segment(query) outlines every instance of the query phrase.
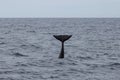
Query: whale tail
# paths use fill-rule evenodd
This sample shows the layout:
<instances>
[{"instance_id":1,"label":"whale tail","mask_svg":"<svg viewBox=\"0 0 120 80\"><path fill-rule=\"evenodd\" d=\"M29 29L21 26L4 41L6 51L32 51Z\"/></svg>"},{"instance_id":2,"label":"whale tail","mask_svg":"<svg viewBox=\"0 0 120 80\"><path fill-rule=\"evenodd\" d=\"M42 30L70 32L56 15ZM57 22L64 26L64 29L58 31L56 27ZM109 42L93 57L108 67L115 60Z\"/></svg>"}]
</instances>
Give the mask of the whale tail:
<instances>
[{"instance_id":1,"label":"whale tail","mask_svg":"<svg viewBox=\"0 0 120 80\"><path fill-rule=\"evenodd\" d=\"M65 41L72 37L72 35L53 35L57 40L61 41L62 45L61 50L59 57L60 58L64 58L64 41Z\"/></svg>"},{"instance_id":2,"label":"whale tail","mask_svg":"<svg viewBox=\"0 0 120 80\"><path fill-rule=\"evenodd\" d=\"M56 39L62 42L66 41L67 40L73 36L71 35L53 35Z\"/></svg>"}]
</instances>

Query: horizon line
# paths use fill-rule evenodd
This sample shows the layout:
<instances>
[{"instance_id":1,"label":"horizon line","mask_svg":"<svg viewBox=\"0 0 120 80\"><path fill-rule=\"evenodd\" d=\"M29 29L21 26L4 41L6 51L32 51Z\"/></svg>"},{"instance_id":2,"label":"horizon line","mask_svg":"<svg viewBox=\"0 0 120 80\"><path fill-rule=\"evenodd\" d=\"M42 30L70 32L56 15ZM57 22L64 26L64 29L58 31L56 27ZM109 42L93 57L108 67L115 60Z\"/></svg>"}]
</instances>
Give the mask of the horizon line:
<instances>
[{"instance_id":1,"label":"horizon line","mask_svg":"<svg viewBox=\"0 0 120 80\"><path fill-rule=\"evenodd\" d=\"M120 18L120 17L0 17L1 18Z\"/></svg>"}]
</instances>

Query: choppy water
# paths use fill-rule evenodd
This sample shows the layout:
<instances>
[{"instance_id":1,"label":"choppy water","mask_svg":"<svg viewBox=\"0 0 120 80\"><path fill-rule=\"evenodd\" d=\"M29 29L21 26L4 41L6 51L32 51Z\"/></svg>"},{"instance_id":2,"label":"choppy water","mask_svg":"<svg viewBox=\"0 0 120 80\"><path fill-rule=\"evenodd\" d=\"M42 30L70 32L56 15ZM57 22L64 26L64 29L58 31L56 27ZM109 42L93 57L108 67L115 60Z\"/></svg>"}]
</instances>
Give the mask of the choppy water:
<instances>
[{"instance_id":1,"label":"choppy water","mask_svg":"<svg viewBox=\"0 0 120 80\"><path fill-rule=\"evenodd\" d=\"M40 18L28 19L9 19L1 18L0 21L0 80L120 80L120 26L120 19L118 18L94 19L90 18L83 19L75 18L67 19L63 18L59 19L55 18L51 19L45 18L38 19ZM65 58L63 59L58 59L58 56L60 51L61 45L59 41L55 39L52 35L56 35L54 34L69 34L73 35L71 39L66 42L65 43Z\"/></svg>"}]
</instances>

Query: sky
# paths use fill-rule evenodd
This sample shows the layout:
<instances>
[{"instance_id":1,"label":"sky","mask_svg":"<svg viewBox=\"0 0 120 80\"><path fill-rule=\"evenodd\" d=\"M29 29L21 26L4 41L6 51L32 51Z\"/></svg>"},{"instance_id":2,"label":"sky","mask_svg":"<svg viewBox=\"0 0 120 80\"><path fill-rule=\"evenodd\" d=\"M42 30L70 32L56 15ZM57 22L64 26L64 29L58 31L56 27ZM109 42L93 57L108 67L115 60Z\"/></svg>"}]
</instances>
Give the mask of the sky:
<instances>
[{"instance_id":1,"label":"sky","mask_svg":"<svg viewBox=\"0 0 120 80\"><path fill-rule=\"evenodd\" d=\"M120 17L120 0L0 0L0 17L2 18L6 17L4 18L11 17L9 18L14 17L26 17L24 18L29 17L83 17L81 18L88 17Z\"/></svg>"}]
</instances>

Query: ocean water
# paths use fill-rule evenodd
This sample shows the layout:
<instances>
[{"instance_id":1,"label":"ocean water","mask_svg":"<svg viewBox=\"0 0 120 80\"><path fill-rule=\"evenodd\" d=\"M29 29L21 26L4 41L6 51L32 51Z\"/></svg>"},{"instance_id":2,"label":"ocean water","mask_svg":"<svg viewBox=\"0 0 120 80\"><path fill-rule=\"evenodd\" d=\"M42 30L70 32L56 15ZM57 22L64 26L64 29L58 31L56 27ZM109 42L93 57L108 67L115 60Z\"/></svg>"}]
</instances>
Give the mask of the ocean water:
<instances>
[{"instance_id":1,"label":"ocean water","mask_svg":"<svg viewBox=\"0 0 120 80\"><path fill-rule=\"evenodd\" d=\"M0 80L120 80L120 26L120 18L0 18ZM72 36L69 40L65 42L65 58L63 59L58 59L58 56L60 52L61 45L60 41L57 40L52 36L56 34L65 34L72 35Z\"/></svg>"}]
</instances>

